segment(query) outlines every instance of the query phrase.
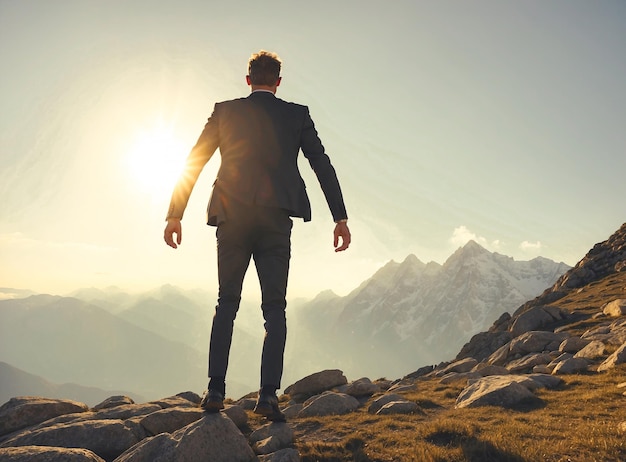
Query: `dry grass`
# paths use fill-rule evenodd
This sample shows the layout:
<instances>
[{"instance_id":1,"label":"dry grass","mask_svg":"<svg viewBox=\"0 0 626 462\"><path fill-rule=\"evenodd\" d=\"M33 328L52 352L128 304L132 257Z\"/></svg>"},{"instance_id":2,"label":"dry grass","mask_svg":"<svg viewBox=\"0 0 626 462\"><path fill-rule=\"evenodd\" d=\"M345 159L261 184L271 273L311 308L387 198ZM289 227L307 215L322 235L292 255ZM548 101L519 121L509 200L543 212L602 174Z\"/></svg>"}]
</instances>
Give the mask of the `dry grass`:
<instances>
[{"instance_id":1,"label":"dry grass","mask_svg":"<svg viewBox=\"0 0 626 462\"><path fill-rule=\"evenodd\" d=\"M354 461L358 462L415 461L626 461L626 435L618 433L618 423L626 421L626 399L616 385L626 379L626 365L607 373L565 377L565 384L557 390L545 390L536 392L545 404L507 409L488 407L469 409L454 409L455 398L463 386L441 386L434 380L418 381L419 391L405 394L405 398L419 403L423 413L410 415L376 416L367 413L367 404L350 415L297 419L290 422L297 435L296 445L303 462Z\"/></svg>"}]
</instances>

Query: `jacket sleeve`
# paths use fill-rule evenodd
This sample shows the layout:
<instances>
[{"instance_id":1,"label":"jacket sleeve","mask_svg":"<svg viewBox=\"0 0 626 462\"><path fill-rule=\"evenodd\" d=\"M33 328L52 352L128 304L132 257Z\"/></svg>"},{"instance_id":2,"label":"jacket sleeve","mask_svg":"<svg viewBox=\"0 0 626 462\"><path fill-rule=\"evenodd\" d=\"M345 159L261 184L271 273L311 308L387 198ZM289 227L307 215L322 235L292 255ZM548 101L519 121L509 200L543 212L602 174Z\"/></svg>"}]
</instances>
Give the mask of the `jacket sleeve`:
<instances>
[{"instance_id":1,"label":"jacket sleeve","mask_svg":"<svg viewBox=\"0 0 626 462\"><path fill-rule=\"evenodd\" d=\"M183 171L173 191L167 215L167 219L172 218L177 218L182 219L185 209L194 186L203 168L213 155L219 144L218 104L216 104L212 114L208 120L197 142L187 157Z\"/></svg>"},{"instance_id":2,"label":"jacket sleeve","mask_svg":"<svg viewBox=\"0 0 626 462\"><path fill-rule=\"evenodd\" d=\"M315 173L319 182L332 215L335 222L348 218L339 182L334 168L331 163L329 156L326 153L310 115L308 108L305 106L305 113L301 137L301 150Z\"/></svg>"}]
</instances>

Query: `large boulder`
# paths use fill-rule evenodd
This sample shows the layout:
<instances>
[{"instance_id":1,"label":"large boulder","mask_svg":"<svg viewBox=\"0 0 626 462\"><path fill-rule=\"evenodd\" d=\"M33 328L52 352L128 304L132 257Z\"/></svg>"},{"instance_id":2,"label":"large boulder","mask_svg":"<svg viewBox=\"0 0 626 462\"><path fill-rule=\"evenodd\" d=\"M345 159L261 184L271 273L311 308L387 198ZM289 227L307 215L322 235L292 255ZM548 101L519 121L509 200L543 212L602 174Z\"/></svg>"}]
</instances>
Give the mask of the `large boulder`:
<instances>
[{"instance_id":1,"label":"large boulder","mask_svg":"<svg viewBox=\"0 0 626 462\"><path fill-rule=\"evenodd\" d=\"M510 354L518 354L525 355L531 353L539 353L545 351L556 351L564 340L571 335L566 332L561 332L557 333L546 331L529 331L512 340L510 346Z\"/></svg>"},{"instance_id":2,"label":"large boulder","mask_svg":"<svg viewBox=\"0 0 626 462\"><path fill-rule=\"evenodd\" d=\"M39 397L17 397L11 399L0 407L0 436L24 428L37 424L58 416L68 414L88 411L88 405L71 400L51 399Z\"/></svg>"},{"instance_id":3,"label":"large boulder","mask_svg":"<svg viewBox=\"0 0 626 462\"><path fill-rule=\"evenodd\" d=\"M510 329L513 336L518 336L526 332L537 330L565 317L565 314L557 307L545 305L533 307L517 316Z\"/></svg>"},{"instance_id":4,"label":"large boulder","mask_svg":"<svg viewBox=\"0 0 626 462\"><path fill-rule=\"evenodd\" d=\"M197 462L248 462L255 459L255 454L244 436L230 419L221 413L206 414L203 418L171 434L163 433L153 437L145 439L118 457L114 462L169 462L174 461Z\"/></svg>"},{"instance_id":5,"label":"large boulder","mask_svg":"<svg viewBox=\"0 0 626 462\"><path fill-rule=\"evenodd\" d=\"M302 401L307 398L341 385L347 384L347 380L342 371L340 370L325 370L310 375L299 380L286 388L284 392L297 400L303 397Z\"/></svg>"},{"instance_id":6,"label":"large boulder","mask_svg":"<svg viewBox=\"0 0 626 462\"><path fill-rule=\"evenodd\" d=\"M346 414L357 409L359 405L358 399L343 393L326 392L322 394L315 396L306 401L303 408L298 414L299 417L303 417Z\"/></svg>"}]
</instances>

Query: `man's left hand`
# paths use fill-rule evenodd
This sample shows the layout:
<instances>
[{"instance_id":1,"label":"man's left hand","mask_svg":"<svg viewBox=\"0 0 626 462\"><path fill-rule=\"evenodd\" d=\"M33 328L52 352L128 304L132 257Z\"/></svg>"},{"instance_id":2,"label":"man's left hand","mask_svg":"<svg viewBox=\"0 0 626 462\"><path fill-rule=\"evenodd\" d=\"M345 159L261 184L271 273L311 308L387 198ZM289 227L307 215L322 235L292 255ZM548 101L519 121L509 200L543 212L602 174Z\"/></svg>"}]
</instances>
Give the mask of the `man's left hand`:
<instances>
[{"instance_id":1,"label":"man's left hand","mask_svg":"<svg viewBox=\"0 0 626 462\"><path fill-rule=\"evenodd\" d=\"M351 241L351 234L346 222L337 222L334 231L334 242L335 252L345 251L349 246ZM339 245L340 237L341 239L341 245Z\"/></svg>"}]
</instances>

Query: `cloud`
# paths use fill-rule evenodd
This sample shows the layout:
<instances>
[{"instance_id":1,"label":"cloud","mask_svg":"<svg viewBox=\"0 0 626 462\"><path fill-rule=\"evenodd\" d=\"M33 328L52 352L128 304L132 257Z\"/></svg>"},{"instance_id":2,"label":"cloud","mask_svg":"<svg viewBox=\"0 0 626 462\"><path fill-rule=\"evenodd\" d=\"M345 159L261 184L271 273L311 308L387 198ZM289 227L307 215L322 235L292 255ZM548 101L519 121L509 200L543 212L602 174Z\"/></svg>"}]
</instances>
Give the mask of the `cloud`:
<instances>
[{"instance_id":1,"label":"cloud","mask_svg":"<svg viewBox=\"0 0 626 462\"><path fill-rule=\"evenodd\" d=\"M519 246L522 251L529 252L539 251L542 247L542 245L540 241L538 241L534 243L527 241L523 241Z\"/></svg>"},{"instance_id":2,"label":"cloud","mask_svg":"<svg viewBox=\"0 0 626 462\"><path fill-rule=\"evenodd\" d=\"M476 235L473 231L470 231L466 226L462 225L454 229L450 242L457 246L461 246L465 245L468 241L473 240L478 243L482 245L487 245L487 241L484 237Z\"/></svg>"}]
</instances>

